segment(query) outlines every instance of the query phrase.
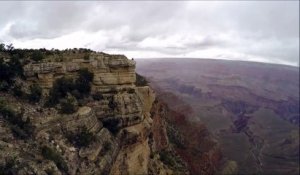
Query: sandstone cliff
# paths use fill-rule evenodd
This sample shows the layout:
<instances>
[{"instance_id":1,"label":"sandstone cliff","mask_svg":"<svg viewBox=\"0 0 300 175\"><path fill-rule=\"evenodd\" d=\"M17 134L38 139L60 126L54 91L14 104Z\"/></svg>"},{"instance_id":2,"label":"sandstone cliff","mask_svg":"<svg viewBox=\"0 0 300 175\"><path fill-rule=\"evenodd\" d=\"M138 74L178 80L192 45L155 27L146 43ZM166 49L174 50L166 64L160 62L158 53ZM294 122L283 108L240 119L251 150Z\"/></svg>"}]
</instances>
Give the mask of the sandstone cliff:
<instances>
[{"instance_id":1,"label":"sandstone cliff","mask_svg":"<svg viewBox=\"0 0 300 175\"><path fill-rule=\"evenodd\" d=\"M29 51L25 52L22 64L24 78L14 77L14 88L5 92L1 92L0 135L0 173L9 174L36 174L40 175L53 174L109 174L113 175L122 174L188 174L185 165L170 147L166 133L165 122L161 112L149 113L158 107L154 104L155 94L149 86L136 86L135 62L122 55L109 55L104 53L92 52L87 53L76 50L69 50L63 52L46 54L44 59L37 61L33 61L26 56ZM90 95L86 95L79 100L75 112L66 114L59 112L59 107L44 107L45 100L51 94L51 90L57 80L64 77L71 78L78 78L78 72L84 68L92 73L91 90L90 94L99 94L97 100ZM37 84L42 88L42 97L38 102L30 103L23 98L16 97L16 87L25 92ZM12 59L12 53L1 53L0 55L6 60ZM17 120L9 120L12 115ZM79 141L88 140L89 144Z\"/></svg>"}]
</instances>

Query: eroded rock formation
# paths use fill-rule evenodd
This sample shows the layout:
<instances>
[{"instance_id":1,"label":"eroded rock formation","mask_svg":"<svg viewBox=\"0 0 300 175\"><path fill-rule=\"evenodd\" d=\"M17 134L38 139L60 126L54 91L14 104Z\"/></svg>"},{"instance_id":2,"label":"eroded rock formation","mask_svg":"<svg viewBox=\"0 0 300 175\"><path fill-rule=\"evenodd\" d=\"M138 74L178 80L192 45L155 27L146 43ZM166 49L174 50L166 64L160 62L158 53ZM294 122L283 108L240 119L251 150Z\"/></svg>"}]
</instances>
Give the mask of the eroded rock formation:
<instances>
[{"instance_id":1,"label":"eroded rock formation","mask_svg":"<svg viewBox=\"0 0 300 175\"><path fill-rule=\"evenodd\" d=\"M168 174L172 173L189 174L184 165L178 170L168 166L162 161L159 153L162 149L170 151L168 140L165 130L164 119L158 115L152 116L150 112L156 99L155 94L148 86L136 87L135 62L121 55L111 55L93 52L89 55L89 59L78 58L74 52L74 59L67 59L63 61L44 60L40 62L30 62L24 66L24 74L26 79L23 83L27 86L33 83L39 84L43 90L43 95L47 96L55 81L62 77L76 77L78 71L82 68L86 68L94 74L91 89L92 94L99 93L103 96L101 100L94 100L90 97L86 97L86 103L79 107L78 111L72 114L61 114L54 108L43 108L42 103L30 104L7 93L0 93L5 99L5 105L13 105L16 112L22 114L22 120L29 121L31 128L30 136L23 138L16 138L10 123L0 113L0 148L0 159L1 171L13 174L36 174L40 175L53 174L109 174L113 175L122 174ZM86 137L90 137L86 132L92 134L90 144L77 143L80 137L76 136L74 142L70 141L78 132L83 132Z\"/></svg>"}]
</instances>

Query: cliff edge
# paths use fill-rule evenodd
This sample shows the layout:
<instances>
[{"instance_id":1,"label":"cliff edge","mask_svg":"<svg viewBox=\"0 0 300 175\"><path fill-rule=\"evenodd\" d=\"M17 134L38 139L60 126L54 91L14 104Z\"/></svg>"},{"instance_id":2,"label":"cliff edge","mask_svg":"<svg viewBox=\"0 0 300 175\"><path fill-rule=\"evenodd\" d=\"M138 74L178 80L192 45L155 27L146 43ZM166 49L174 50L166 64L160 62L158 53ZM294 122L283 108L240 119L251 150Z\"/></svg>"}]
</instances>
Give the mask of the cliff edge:
<instances>
[{"instance_id":1,"label":"cliff edge","mask_svg":"<svg viewBox=\"0 0 300 175\"><path fill-rule=\"evenodd\" d=\"M163 116L150 114L154 109L155 94L151 88L145 84L138 83L135 71L135 61L127 59L124 55L111 55L100 52L96 52L85 49L70 49L62 51L41 49L39 50L13 49L0 51L0 64L1 68L0 85L0 164L0 174L36 174L40 175L53 174L109 174L113 175L122 174L189 174L184 163L175 153L169 145Z\"/></svg>"}]
</instances>

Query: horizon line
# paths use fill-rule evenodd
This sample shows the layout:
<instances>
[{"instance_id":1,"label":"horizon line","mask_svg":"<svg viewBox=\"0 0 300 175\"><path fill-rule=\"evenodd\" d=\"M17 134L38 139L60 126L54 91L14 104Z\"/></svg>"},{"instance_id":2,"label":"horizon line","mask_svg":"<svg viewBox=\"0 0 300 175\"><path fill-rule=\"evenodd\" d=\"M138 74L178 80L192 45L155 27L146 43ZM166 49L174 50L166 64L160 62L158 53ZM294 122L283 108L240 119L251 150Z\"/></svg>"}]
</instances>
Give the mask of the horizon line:
<instances>
[{"instance_id":1,"label":"horizon line","mask_svg":"<svg viewBox=\"0 0 300 175\"><path fill-rule=\"evenodd\" d=\"M224 61L228 61L245 62L256 63L261 64L265 64L278 65L287 66L291 67L300 68L300 62L298 65L290 64L279 63L269 62L260 61L248 60L241 60L226 58L221 58L205 57L135 57L134 59L165 59L195 59L200 60L198 59L207 60Z\"/></svg>"}]
</instances>

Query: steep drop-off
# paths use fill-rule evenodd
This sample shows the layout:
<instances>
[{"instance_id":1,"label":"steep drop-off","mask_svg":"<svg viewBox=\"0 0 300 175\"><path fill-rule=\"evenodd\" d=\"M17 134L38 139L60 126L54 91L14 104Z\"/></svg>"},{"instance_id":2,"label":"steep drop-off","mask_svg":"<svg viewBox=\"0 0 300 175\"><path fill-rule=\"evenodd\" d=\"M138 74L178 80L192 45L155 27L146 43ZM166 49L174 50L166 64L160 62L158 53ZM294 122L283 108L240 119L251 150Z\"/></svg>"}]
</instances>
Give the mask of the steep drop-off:
<instances>
[{"instance_id":1,"label":"steep drop-off","mask_svg":"<svg viewBox=\"0 0 300 175\"><path fill-rule=\"evenodd\" d=\"M0 135L0 174L36 174L40 175L53 174L109 174L113 175L122 174L189 174L184 162L176 155L169 143L166 132L164 116L160 113L149 113L157 109L155 92L148 86L136 86L135 62L121 55L113 55L78 49L58 51L39 50L40 58L36 56L36 50L18 50L8 50L0 52L2 70L1 68ZM15 75L10 69L13 64L20 65L18 70L21 74ZM93 77L90 81L84 77ZM59 95L63 99L57 99ZM14 60L16 56L19 60Z\"/></svg>"},{"instance_id":2,"label":"steep drop-off","mask_svg":"<svg viewBox=\"0 0 300 175\"><path fill-rule=\"evenodd\" d=\"M189 120L195 123L200 122L204 123L212 137L217 141L222 153L222 169L220 173L227 174L299 174L299 68L290 66L238 61L215 60L203 59L166 59L137 59L137 72L146 77L150 83L153 89L157 92L160 99L166 102L170 109L177 111L181 111ZM198 131L192 127L189 127L189 130ZM179 131L182 128L177 127ZM189 138L188 134L185 138ZM190 140L194 140L192 136Z\"/></svg>"}]
</instances>

